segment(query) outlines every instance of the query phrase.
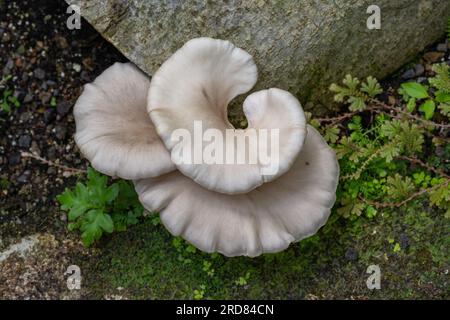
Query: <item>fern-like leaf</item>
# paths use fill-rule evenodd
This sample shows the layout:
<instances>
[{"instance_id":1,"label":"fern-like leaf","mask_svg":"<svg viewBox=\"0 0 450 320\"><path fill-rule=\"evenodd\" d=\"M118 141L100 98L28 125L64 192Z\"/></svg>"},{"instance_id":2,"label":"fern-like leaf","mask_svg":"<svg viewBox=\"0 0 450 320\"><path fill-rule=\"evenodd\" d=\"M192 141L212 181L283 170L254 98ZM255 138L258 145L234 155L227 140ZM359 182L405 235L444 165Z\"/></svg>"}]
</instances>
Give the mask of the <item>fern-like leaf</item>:
<instances>
[{"instance_id":1,"label":"fern-like leaf","mask_svg":"<svg viewBox=\"0 0 450 320\"><path fill-rule=\"evenodd\" d=\"M449 66L445 63L441 63L439 64L435 64L432 66L432 70L437 74L435 76L429 79L429 84L430 82L431 86L435 87L439 93L440 94L450 94L450 66Z\"/></svg>"},{"instance_id":2,"label":"fern-like leaf","mask_svg":"<svg viewBox=\"0 0 450 320\"><path fill-rule=\"evenodd\" d=\"M376 78L369 76L368 78L367 76L366 82L363 82L361 86L361 91L362 91L368 94L372 98L379 94L383 92L383 91L379 83Z\"/></svg>"}]
</instances>

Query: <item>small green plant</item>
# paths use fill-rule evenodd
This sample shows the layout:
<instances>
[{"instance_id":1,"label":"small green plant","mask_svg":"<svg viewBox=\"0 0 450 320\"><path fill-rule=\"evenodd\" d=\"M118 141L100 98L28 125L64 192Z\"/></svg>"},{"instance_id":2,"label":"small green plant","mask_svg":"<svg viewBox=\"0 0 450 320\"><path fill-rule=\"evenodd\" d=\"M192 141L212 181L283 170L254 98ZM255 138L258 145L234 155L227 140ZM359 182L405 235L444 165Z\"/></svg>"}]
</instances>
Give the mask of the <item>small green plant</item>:
<instances>
[{"instance_id":1,"label":"small green plant","mask_svg":"<svg viewBox=\"0 0 450 320\"><path fill-rule=\"evenodd\" d=\"M50 106L52 107L56 107L57 105L57 101L55 97L52 97L50 102Z\"/></svg>"},{"instance_id":2,"label":"small green plant","mask_svg":"<svg viewBox=\"0 0 450 320\"><path fill-rule=\"evenodd\" d=\"M387 105L375 97L383 91L376 79L369 77L363 84L357 79L348 74L343 81L343 86L332 84L329 89L335 93L335 101L348 104L349 112L333 118L314 119L309 122L323 132L324 137L336 150L341 169L341 175L337 193L337 211L340 215L354 220L363 215L370 219L374 218L380 209L388 207L399 207L420 196L427 196L431 204L447 211L446 216L450 216L450 180L444 161L435 158L433 163L426 157L439 145L444 146L445 133L450 125L432 120L448 117L448 104L450 104L450 74L448 64L438 64L433 66L436 76L428 80L434 91L424 85L414 82L403 83L399 92L401 96L397 105ZM420 114L414 114L417 103ZM436 105L441 112L437 116ZM412 163L416 168L410 169Z\"/></svg>"},{"instance_id":3,"label":"small green plant","mask_svg":"<svg viewBox=\"0 0 450 320\"><path fill-rule=\"evenodd\" d=\"M343 86L338 85L333 83L330 87L331 91L336 93L334 97L336 102L344 102L349 104L349 110L354 111L361 111L365 109L367 100L374 97L379 94L383 91L380 85L376 79L371 76L367 77L366 81L361 83L358 79L347 74L342 82Z\"/></svg>"},{"instance_id":4,"label":"small green plant","mask_svg":"<svg viewBox=\"0 0 450 320\"><path fill-rule=\"evenodd\" d=\"M193 297L195 300L199 300L203 299L205 294L206 288L206 286L204 285L200 285L199 289L195 289L193 293Z\"/></svg>"},{"instance_id":5,"label":"small green plant","mask_svg":"<svg viewBox=\"0 0 450 320\"><path fill-rule=\"evenodd\" d=\"M215 271L212 267L212 262L205 260L203 262L203 270L209 277L213 277L215 272Z\"/></svg>"},{"instance_id":6,"label":"small green plant","mask_svg":"<svg viewBox=\"0 0 450 320\"><path fill-rule=\"evenodd\" d=\"M2 91L0 102L0 110L2 110L8 114L11 112L11 107L13 106L17 108L20 107L20 101L13 95L13 91L8 89L5 85L12 77L12 75L7 75L0 80L0 88Z\"/></svg>"},{"instance_id":7,"label":"small green plant","mask_svg":"<svg viewBox=\"0 0 450 320\"><path fill-rule=\"evenodd\" d=\"M246 272L244 276L240 276L235 282L236 285L239 286L243 286L247 285L251 275L250 271Z\"/></svg>"},{"instance_id":8,"label":"small green plant","mask_svg":"<svg viewBox=\"0 0 450 320\"><path fill-rule=\"evenodd\" d=\"M87 174L87 179L86 183L78 182L75 187L71 189L68 188L56 198L61 205L61 209L68 212L69 230L80 230L83 243L88 246L99 240L104 233L111 233L115 231L125 231L128 226L136 224L143 215L143 208L139 201L132 185L128 182L122 180L108 185L108 178L89 167Z\"/></svg>"},{"instance_id":9,"label":"small green plant","mask_svg":"<svg viewBox=\"0 0 450 320\"><path fill-rule=\"evenodd\" d=\"M11 111L11 107L13 106L17 108L21 105L18 99L14 96L13 97L13 92L10 90L4 90L2 96L2 98L0 102L0 109L4 111L9 114Z\"/></svg>"},{"instance_id":10,"label":"small green plant","mask_svg":"<svg viewBox=\"0 0 450 320\"><path fill-rule=\"evenodd\" d=\"M441 113L445 116L450 117L450 67L445 63L433 65L432 69L436 74L435 76L429 79L429 83L435 90L434 94L431 93L428 86L415 82L411 82L403 83L399 91L407 105L407 111L411 113L415 111L417 102L421 103L418 110L423 112L425 119L429 120L433 118L437 106Z\"/></svg>"},{"instance_id":11,"label":"small green plant","mask_svg":"<svg viewBox=\"0 0 450 320\"><path fill-rule=\"evenodd\" d=\"M197 250L194 246L190 244L186 241L180 237L174 237L172 241L173 246L174 246L178 253L178 260L184 264L189 264L193 261L190 257L192 253L193 255Z\"/></svg>"}]
</instances>

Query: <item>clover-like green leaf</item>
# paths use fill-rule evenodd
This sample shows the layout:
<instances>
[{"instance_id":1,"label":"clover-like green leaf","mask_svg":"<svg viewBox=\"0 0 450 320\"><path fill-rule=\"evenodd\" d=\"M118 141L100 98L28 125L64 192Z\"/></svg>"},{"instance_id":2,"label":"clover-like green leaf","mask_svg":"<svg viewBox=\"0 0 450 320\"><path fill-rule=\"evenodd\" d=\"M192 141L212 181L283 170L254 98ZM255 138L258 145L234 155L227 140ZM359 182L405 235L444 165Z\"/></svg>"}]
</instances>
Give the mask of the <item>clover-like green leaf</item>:
<instances>
[{"instance_id":1,"label":"clover-like green leaf","mask_svg":"<svg viewBox=\"0 0 450 320\"><path fill-rule=\"evenodd\" d=\"M418 99L423 99L429 97L427 90L427 88L423 85L419 83L415 82L406 82L408 83L403 83L401 86L409 96Z\"/></svg>"},{"instance_id":2,"label":"clover-like green leaf","mask_svg":"<svg viewBox=\"0 0 450 320\"><path fill-rule=\"evenodd\" d=\"M425 118L426 119L428 120L432 118L433 117L436 106L434 101L430 99L429 99L425 101L419 108L420 111L424 112Z\"/></svg>"},{"instance_id":3,"label":"clover-like green leaf","mask_svg":"<svg viewBox=\"0 0 450 320\"><path fill-rule=\"evenodd\" d=\"M407 104L407 110L411 113L413 112L416 106L416 99L414 98L410 98Z\"/></svg>"}]
</instances>

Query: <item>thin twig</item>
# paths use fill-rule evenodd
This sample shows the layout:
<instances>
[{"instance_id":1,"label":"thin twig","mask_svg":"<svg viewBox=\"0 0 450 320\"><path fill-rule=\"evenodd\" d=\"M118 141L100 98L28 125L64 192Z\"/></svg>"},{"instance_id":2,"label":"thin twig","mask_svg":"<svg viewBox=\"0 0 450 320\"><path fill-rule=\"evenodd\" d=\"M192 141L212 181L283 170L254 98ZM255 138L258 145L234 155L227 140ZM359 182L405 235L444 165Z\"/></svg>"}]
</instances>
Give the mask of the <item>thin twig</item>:
<instances>
[{"instance_id":1,"label":"thin twig","mask_svg":"<svg viewBox=\"0 0 450 320\"><path fill-rule=\"evenodd\" d=\"M427 164L421 160L417 158L413 158L406 156L398 156L397 158L401 159L406 160L419 165L436 174L444 177L448 179L450 179L450 176L446 174L446 173L435 168Z\"/></svg>"},{"instance_id":2,"label":"thin twig","mask_svg":"<svg viewBox=\"0 0 450 320\"><path fill-rule=\"evenodd\" d=\"M330 122L330 125L332 125L352 117L355 115L365 111L373 111L377 108L373 107L368 107L363 110L359 110L342 114L342 115L334 117L320 118L314 118L314 120L320 122L320 123L325 122Z\"/></svg>"},{"instance_id":3,"label":"thin twig","mask_svg":"<svg viewBox=\"0 0 450 320\"><path fill-rule=\"evenodd\" d=\"M56 167L61 169L72 174L86 174L87 172L86 170L74 168L59 164L41 157L36 154L27 152L21 152L21 156L24 158L31 158L39 161L50 166Z\"/></svg>"},{"instance_id":4,"label":"thin twig","mask_svg":"<svg viewBox=\"0 0 450 320\"><path fill-rule=\"evenodd\" d=\"M423 189L415 193L414 193L407 198L400 202L377 202L366 199L362 197L359 199L377 208L397 207L397 208L402 206L412 200L426 193L438 188L449 184L450 180L446 180L446 181L440 184L438 184L426 189Z\"/></svg>"},{"instance_id":5,"label":"thin twig","mask_svg":"<svg viewBox=\"0 0 450 320\"><path fill-rule=\"evenodd\" d=\"M348 118L350 118L355 115L359 113L360 113L360 111L356 111L354 112L350 112L342 114L344 115L334 117L322 118L314 118L314 120L320 122L320 123L325 122L329 122L334 123L339 122Z\"/></svg>"},{"instance_id":6,"label":"thin twig","mask_svg":"<svg viewBox=\"0 0 450 320\"><path fill-rule=\"evenodd\" d=\"M432 126L446 129L450 129L450 124L443 124L424 119L420 117L405 111L397 107L386 104L376 99L372 99L368 102L372 105L367 106L364 110L361 110L345 113L339 116L334 117L320 118L313 119L321 123L324 122L328 122L332 125L352 117L355 115L365 111L375 112L379 113L381 109L392 111L396 113L399 113L415 120Z\"/></svg>"},{"instance_id":7,"label":"thin twig","mask_svg":"<svg viewBox=\"0 0 450 320\"><path fill-rule=\"evenodd\" d=\"M375 99L371 99L370 102L374 105L384 109L399 113L411 118L417 121L425 123L431 126L438 127L446 129L450 129L450 124L443 124L424 119L411 113L405 111L401 109L394 106L388 105L380 101Z\"/></svg>"}]
</instances>

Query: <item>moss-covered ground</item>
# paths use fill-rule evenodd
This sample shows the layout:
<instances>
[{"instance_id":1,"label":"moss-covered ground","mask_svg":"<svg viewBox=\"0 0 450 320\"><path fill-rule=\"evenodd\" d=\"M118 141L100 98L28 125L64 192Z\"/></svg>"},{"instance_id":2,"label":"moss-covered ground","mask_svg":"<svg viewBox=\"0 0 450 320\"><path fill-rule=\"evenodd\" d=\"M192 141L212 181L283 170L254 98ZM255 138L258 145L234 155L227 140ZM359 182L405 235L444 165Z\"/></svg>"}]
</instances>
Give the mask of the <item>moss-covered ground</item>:
<instances>
[{"instance_id":1,"label":"moss-covered ground","mask_svg":"<svg viewBox=\"0 0 450 320\"><path fill-rule=\"evenodd\" d=\"M443 223L443 213L427 209L427 204L417 201L404 209L383 211L376 219L361 219L353 222L340 219L333 215L329 223L314 237L293 245L286 251L276 254L267 254L253 259L244 257L227 258L217 254L207 254L200 252L178 238L174 238L153 218L149 218L142 224L124 233L116 234L100 244L101 250L97 255L80 263L85 276L85 286L90 289L86 293L89 298L101 298L108 294L118 294L126 298L150 299L197 298L230 299L321 299L325 298L352 299L412 299L448 298L448 251L449 245L448 224ZM381 289L368 290L366 283L369 275L366 271L369 265L379 265L381 272Z\"/></svg>"}]
</instances>

